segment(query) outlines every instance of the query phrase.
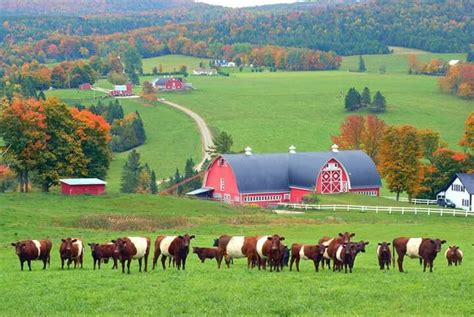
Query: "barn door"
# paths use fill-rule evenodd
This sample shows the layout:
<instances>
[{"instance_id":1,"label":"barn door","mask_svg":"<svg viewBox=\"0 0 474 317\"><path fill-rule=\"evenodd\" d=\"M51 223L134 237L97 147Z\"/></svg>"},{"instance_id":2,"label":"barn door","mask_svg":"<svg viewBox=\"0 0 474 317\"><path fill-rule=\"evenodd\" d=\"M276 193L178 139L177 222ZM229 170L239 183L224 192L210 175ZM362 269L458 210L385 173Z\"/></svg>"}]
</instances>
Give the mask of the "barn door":
<instances>
[{"instance_id":1,"label":"barn door","mask_svg":"<svg viewBox=\"0 0 474 317\"><path fill-rule=\"evenodd\" d=\"M338 163L327 163L323 169L321 175L321 192L329 194L330 193L338 193L347 192L348 190L347 186L347 182L343 181L343 171L340 167Z\"/></svg>"}]
</instances>

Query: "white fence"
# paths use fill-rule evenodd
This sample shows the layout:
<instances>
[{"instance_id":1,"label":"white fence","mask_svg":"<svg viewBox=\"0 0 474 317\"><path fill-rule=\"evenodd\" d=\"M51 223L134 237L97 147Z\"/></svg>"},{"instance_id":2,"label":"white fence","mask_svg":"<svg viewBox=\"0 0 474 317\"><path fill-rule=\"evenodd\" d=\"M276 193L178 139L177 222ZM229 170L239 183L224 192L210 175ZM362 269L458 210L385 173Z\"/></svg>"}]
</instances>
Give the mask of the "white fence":
<instances>
[{"instance_id":1,"label":"white fence","mask_svg":"<svg viewBox=\"0 0 474 317\"><path fill-rule=\"evenodd\" d=\"M424 199L420 199L412 198L411 201L411 203L415 204L430 205L435 205L437 204L437 200ZM410 202L410 200L408 198L404 197L400 197L399 200L401 202ZM390 199L396 201L396 197L391 197L385 196L384 198Z\"/></svg>"},{"instance_id":2,"label":"white fence","mask_svg":"<svg viewBox=\"0 0 474 317\"><path fill-rule=\"evenodd\" d=\"M387 212L388 214L397 213L401 213L402 215L406 213L423 214L423 213L429 215L433 214L437 214L441 216L445 215L460 216L474 216L474 212L464 211L465 210L454 209L422 207L398 207L376 206L347 205L321 205L319 204L315 205L299 204L279 203L278 206L280 207L293 209L298 210L316 210L349 211L372 212L378 213L381 212Z\"/></svg>"}]
</instances>

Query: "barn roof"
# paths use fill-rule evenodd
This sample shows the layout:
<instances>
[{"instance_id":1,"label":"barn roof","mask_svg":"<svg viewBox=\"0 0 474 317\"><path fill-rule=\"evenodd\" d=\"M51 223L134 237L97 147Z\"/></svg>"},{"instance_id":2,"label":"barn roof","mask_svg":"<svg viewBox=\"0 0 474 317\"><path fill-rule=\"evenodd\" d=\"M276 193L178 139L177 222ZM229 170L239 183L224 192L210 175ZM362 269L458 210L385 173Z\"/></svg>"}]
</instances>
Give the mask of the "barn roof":
<instances>
[{"instance_id":1,"label":"barn roof","mask_svg":"<svg viewBox=\"0 0 474 317\"><path fill-rule=\"evenodd\" d=\"M460 180L465 188L469 194L474 194L474 175L473 173L469 174L465 173L457 173L456 175Z\"/></svg>"},{"instance_id":2,"label":"barn roof","mask_svg":"<svg viewBox=\"0 0 474 317\"><path fill-rule=\"evenodd\" d=\"M316 180L323 165L332 158L334 158L341 163L346 170L350 180L351 188L381 187L381 180L374 163L370 157L362 151L344 151L334 152L330 152L312 152L288 154L256 154L252 155L238 154L223 155L225 159L229 162L234 172L239 190L242 193L275 192L284 192L288 191L290 187L296 187L310 189L315 187Z\"/></svg>"},{"instance_id":3,"label":"barn roof","mask_svg":"<svg viewBox=\"0 0 474 317\"><path fill-rule=\"evenodd\" d=\"M176 79L174 80L182 81L181 78L175 78L167 77L165 78L160 78L153 81L153 84L156 86L165 86L168 81L171 80Z\"/></svg>"},{"instance_id":4,"label":"barn roof","mask_svg":"<svg viewBox=\"0 0 474 317\"><path fill-rule=\"evenodd\" d=\"M63 183L70 185L104 185L107 183L97 178L71 178L69 179L60 179L60 182Z\"/></svg>"}]
</instances>

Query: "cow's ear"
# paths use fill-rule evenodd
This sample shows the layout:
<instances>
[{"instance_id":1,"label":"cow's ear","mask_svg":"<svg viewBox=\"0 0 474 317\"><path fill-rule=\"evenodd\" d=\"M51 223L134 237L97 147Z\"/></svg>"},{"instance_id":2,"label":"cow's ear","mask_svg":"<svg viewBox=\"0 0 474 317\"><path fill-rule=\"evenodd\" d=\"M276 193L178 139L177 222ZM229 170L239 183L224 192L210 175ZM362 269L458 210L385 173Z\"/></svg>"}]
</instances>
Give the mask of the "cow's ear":
<instances>
[{"instance_id":1,"label":"cow's ear","mask_svg":"<svg viewBox=\"0 0 474 317\"><path fill-rule=\"evenodd\" d=\"M351 233L350 236L350 237L354 237L355 235L355 233Z\"/></svg>"},{"instance_id":2,"label":"cow's ear","mask_svg":"<svg viewBox=\"0 0 474 317\"><path fill-rule=\"evenodd\" d=\"M61 239L62 242L65 242L65 239Z\"/></svg>"},{"instance_id":3,"label":"cow's ear","mask_svg":"<svg viewBox=\"0 0 474 317\"><path fill-rule=\"evenodd\" d=\"M74 243L77 242L77 239L74 239L70 242Z\"/></svg>"},{"instance_id":4,"label":"cow's ear","mask_svg":"<svg viewBox=\"0 0 474 317\"><path fill-rule=\"evenodd\" d=\"M179 239L183 239L183 236L178 236Z\"/></svg>"},{"instance_id":5,"label":"cow's ear","mask_svg":"<svg viewBox=\"0 0 474 317\"><path fill-rule=\"evenodd\" d=\"M111 240L112 243L115 243L117 241L115 240Z\"/></svg>"},{"instance_id":6,"label":"cow's ear","mask_svg":"<svg viewBox=\"0 0 474 317\"><path fill-rule=\"evenodd\" d=\"M273 238L270 236L266 238L268 239L266 240L272 241Z\"/></svg>"},{"instance_id":7,"label":"cow's ear","mask_svg":"<svg viewBox=\"0 0 474 317\"><path fill-rule=\"evenodd\" d=\"M16 243L11 243L12 246L16 246Z\"/></svg>"},{"instance_id":8,"label":"cow's ear","mask_svg":"<svg viewBox=\"0 0 474 317\"><path fill-rule=\"evenodd\" d=\"M370 244L369 243L368 241L363 243L366 245Z\"/></svg>"},{"instance_id":9,"label":"cow's ear","mask_svg":"<svg viewBox=\"0 0 474 317\"><path fill-rule=\"evenodd\" d=\"M387 242L387 246L390 246L391 245L390 241L388 244Z\"/></svg>"},{"instance_id":10,"label":"cow's ear","mask_svg":"<svg viewBox=\"0 0 474 317\"><path fill-rule=\"evenodd\" d=\"M342 233L337 234L341 237L343 236Z\"/></svg>"},{"instance_id":11,"label":"cow's ear","mask_svg":"<svg viewBox=\"0 0 474 317\"><path fill-rule=\"evenodd\" d=\"M92 246L92 243L88 243L89 246Z\"/></svg>"},{"instance_id":12,"label":"cow's ear","mask_svg":"<svg viewBox=\"0 0 474 317\"><path fill-rule=\"evenodd\" d=\"M383 243L378 243L379 246L383 245L381 244Z\"/></svg>"},{"instance_id":13,"label":"cow's ear","mask_svg":"<svg viewBox=\"0 0 474 317\"><path fill-rule=\"evenodd\" d=\"M190 238L190 239L194 239L195 237L195 235L191 235Z\"/></svg>"},{"instance_id":14,"label":"cow's ear","mask_svg":"<svg viewBox=\"0 0 474 317\"><path fill-rule=\"evenodd\" d=\"M441 243L441 244L445 244L447 241L446 240L442 240Z\"/></svg>"},{"instance_id":15,"label":"cow's ear","mask_svg":"<svg viewBox=\"0 0 474 317\"><path fill-rule=\"evenodd\" d=\"M281 241L285 240L285 237L280 237L280 239Z\"/></svg>"}]
</instances>

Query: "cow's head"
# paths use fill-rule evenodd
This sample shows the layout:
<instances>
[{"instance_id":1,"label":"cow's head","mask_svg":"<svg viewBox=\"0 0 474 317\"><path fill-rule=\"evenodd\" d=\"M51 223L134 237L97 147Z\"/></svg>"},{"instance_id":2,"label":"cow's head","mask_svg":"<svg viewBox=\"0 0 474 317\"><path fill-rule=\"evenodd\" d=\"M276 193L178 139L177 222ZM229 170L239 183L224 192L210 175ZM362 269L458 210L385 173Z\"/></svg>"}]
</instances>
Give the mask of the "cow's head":
<instances>
[{"instance_id":1,"label":"cow's head","mask_svg":"<svg viewBox=\"0 0 474 317\"><path fill-rule=\"evenodd\" d=\"M96 243L88 243L88 244L90 247L92 252L94 252L96 247L100 245Z\"/></svg>"},{"instance_id":2,"label":"cow's head","mask_svg":"<svg viewBox=\"0 0 474 317\"><path fill-rule=\"evenodd\" d=\"M183 241L183 246L187 249L189 248L190 242L191 240L195 238L195 235L191 235L191 236L187 234L186 234L182 236L179 236L177 237Z\"/></svg>"},{"instance_id":3,"label":"cow's head","mask_svg":"<svg viewBox=\"0 0 474 317\"><path fill-rule=\"evenodd\" d=\"M349 243L351 239L351 238L355 236L355 233L352 233L347 232L343 233L339 233L339 237L341 237L342 241L342 243Z\"/></svg>"},{"instance_id":4,"label":"cow's head","mask_svg":"<svg viewBox=\"0 0 474 317\"><path fill-rule=\"evenodd\" d=\"M382 253L390 253L389 247L391 243L389 242L390 243L384 242L380 243L378 243L379 249L381 254Z\"/></svg>"},{"instance_id":5,"label":"cow's head","mask_svg":"<svg viewBox=\"0 0 474 317\"><path fill-rule=\"evenodd\" d=\"M365 251L365 246L369 244L368 240L367 242L366 242L362 240L356 243L356 250L357 252L361 252L365 253L366 249Z\"/></svg>"},{"instance_id":6,"label":"cow's head","mask_svg":"<svg viewBox=\"0 0 474 317\"><path fill-rule=\"evenodd\" d=\"M437 253L441 251L442 244L446 243L446 240L435 239L431 239L430 242L434 247L434 251Z\"/></svg>"},{"instance_id":7,"label":"cow's head","mask_svg":"<svg viewBox=\"0 0 474 317\"><path fill-rule=\"evenodd\" d=\"M321 244L316 246L317 250L317 253L320 257L324 255L325 251L328 247L329 246Z\"/></svg>"},{"instance_id":8,"label":"cow's head","mask_svg":"<svg viewBox=\"0 0 474 317\"><path fill-rule=\"evenodd\" d=\"M77 242L77 239L67 238L65 239L61 239L62 243L61 249L64 253L64 255L68 256L72 256L73 243Z\"/></svg>"},{"instance_id":9,"label":"cow's head","mask_svg":"<svg viewBox=\"0 0 474 317\"><path fill-rule=\"evenodd\" d=\"M121 253L125 251L129 245L127 239L123 238L118 238L120 239L113 240L110 242L114 243L115 247L115 253Z\"/></svg>"},{"instance_id":10,"label":"cow's head","mask_svg":"<svg viewBox=\"0 0 474 317\"><path fill-rule=\"evenodd\" d=\"M285 240L285 238L278 235L268 236L267 240L271 241L271 250L279 250L281 245L281 241Z\"/></svg>"},{"instance_id":11,"label":"cow's head","mask_svg":"<svg viewBox=\"0 0 474 317\"><path fill-rule=\"evenodd\" d=\"M19 242L11 243L11 245L15 247L16 251L16 254L19 256L25 252L26 247L26 243L22 241L17 241Z\"/></svg>"}]
</instances>

